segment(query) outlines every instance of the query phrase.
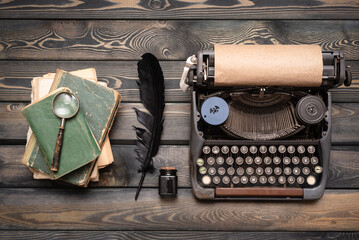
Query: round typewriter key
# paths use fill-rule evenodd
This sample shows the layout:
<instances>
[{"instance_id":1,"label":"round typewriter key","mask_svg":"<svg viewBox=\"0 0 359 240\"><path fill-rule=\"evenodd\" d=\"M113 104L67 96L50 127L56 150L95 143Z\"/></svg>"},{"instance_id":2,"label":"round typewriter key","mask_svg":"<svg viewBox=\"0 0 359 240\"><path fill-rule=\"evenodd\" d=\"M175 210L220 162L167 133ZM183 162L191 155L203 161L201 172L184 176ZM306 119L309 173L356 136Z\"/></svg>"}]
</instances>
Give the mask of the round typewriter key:
<instances>
[{"instance_id":1,"label":"round typewriter key","mask_svg":"<svg viewBox=\"0 0 359 240\"><path fill-rule=\"evenodd\" d=\"M291 163L291 159L288 157L284 157L283 159L283 163L287 165Z\"/></svg>"},{"instance_id":2,"label":"round typewriter key","mask_svg":"<svg viewBox=\"0 0 359 240\"><path fill-rule=\"evenodd\" d=\"M314 170L315 172L315 173L319 174L322 173L322 167L320 166L316 166Z\"/></svg>"},{"instance_id":3,"label":"round typewriter key","mask_svg":"<svg viewBox=\"0 0 359 240\"><path fill-rule=\"evenodd\" d=\"M228 157L227 159L226 157L226 162L228 165L232 165L234 163L234 159L232 157Z\"/></svg>"},{"instance_id":4,"label":"round typewriter key","mask_svg":"<svg viewBox=\"0 0 359 240\"><path fill-rule=\"evenodd\" d=\"M222 179L222 181L225 185L226 184L230 183L230 178L228 176L224 176Z\"/></svg>"},{"instance_id":5,"label":"round typewriter key","mask_svg":"<svg viewBox=\"0 0 359 240\"><path fill-rule=\"evenodd\" d=\"M207 172L207 171L206 167L203 167L203 166L199 168L199 173L203 175Z\"/></svg>"},{"instance_id":6,"label":"round typewriter key","mask_svg":"<svg viewBox=\"0 0 359 240\"><path fill-rule=\"evenodd\" d=\"M214 154L218 154L220 152L220 148L217 146L213 146L212 149L212 153Z\"/></svg>"},{"instance_id":7,"label":"round typewriter key","mask_svg":"<svg viewBox=\"0 0 359 240\"><path fill-rule=\"evenodd\" d=\"M248 177L244 176L242 176L241 179L241 183L244 184L248 183Z\"/></svg>"},{"instance_id":8,"label":"round typewriter key","mask_svg":"<svg viewBox=\"0 0 359 240\"><path fill-rule=\"evenodd\" d=\"M314 185L316 182L316 178L313 176L308 176L306 182L307 180L307 184L310 185Z\"/></svg>"},{"instance_id":9,"label":"round typewriter key","mask_svg":"<svg viewBox=\"0 0 359 240\"><path fill-rule=\"evenodd\" d=\"M236 160L236 164L238 165L242 165L244 161L242 157L237 157Z\"/></svg>"},{"instance_id":10,"label":"round typewriter key","mask_svg":"<svg viewBox=\"0 0 359 240\"><path fill-rule=\"evenodd\" d=\"M271 167L267 167L265 168L265 172L267 175L271 175L273 173L273 169Z\"/></svg>"},{"instance_id":11,"label":"round typewriter key","mask_svg":"<svg viewBox=\"0 0 359 240\"><path fill-rule=\"evenodd\" d=\"M252 175L254 173L254 169L252 167L248 167L246 170L246 172L248 175Z\"/></svg>"},{"instance_id":12,"label":"round typewriter key","mask_svg":"<svg viewBox=\"0 0 359 240\"><path fill-rule=\"evenodd\" d=\"M289 152L287 153L293 154L295 151L295 147L293 146L288 146L287 151Z\"/></svg>"},{"instance_id":13,"label":"round typewriter key","mask_svg":"<svg viewBox=\"0 0 359 240\"><path fill-rule=\"evenodd\" d=\"M298 153L303 154L305 151L305 147L302 145L298 146L297 149Z\"/></svg>"},{"instance_id":14,"label":"round typewriter key","mask_svg":"<svg viewBox=\"0 0 359 240\"><path fill-rule=\"evenodd\" d=\"M300 163L300 159L296 156L292 158L292 163L296 165Z\"/></svg>"},{"instance_id":15,"label":"round typewriter key","mask_svg":"<svg viewBox=\"0 0 359 240\"><path fill-rule=\"evenodd\" d=\"M222 157L217 157L216 161L218 165L222 165L224 162L224 158Z\"/></svg>"},{"instance_id":16,"label":"round typewriter key","mask_svg":"<svg viewBox=\"0 0 359 240\"><path fill-rule=\"evenodd\" d=\"M257 183L257 177L255 176L251 176L250 178L250 182L253 184Z\"/></svg>"},{"instance_id":17,"label":"round typewriter key","mask_svg":"<svg viewBox=\"0 0 359 240\"><path fill-rule=\"evenodd\" d=\"M310 146L309 145L307 149L308 153L313 154L315 151L315 147L311 145Z\"/></svg>"},{"instance_id":18,"label":"round typewriter key","mask_svg":"<svg viewBox=\"0 0 359 240\"><path fill-rule=\"evenodd\" d=\"M265 157L263 160L266 165L267 165L271 164L272 160L270 157Z\"/></svg>"},{"instance_id":19,"label":"round typewriter key","mask_svg":"<svg viewBox=\"0 0 359 240\"><path fill-rule=\"evenodd\" d=\"M228 175L233 175L235 173L235 169L233 167L229 167L227 170Z\"/></svg>"},{"instance_id":20,"label":"round typewriter key","mask_svg":"<svg viewBox=\"0 0 359 240\"><path fill-rule=\"evenodd\" d=\"M268 181L270 184L274 184L276 180L275 177L271 176L269 178L268 176Z\"/></svg>"},{"instance_id":21,"label":"round typewriter key","mask_svg":"<svg viewBox=\"0 0 359 240\"><path fill-rule=\"evenodd\" d=\"M269 147L269 151L271 154L275 154L277 150L277 148L276 147L272 145L272 146Z\"/></svg>"},{"instance_id":22,"label":"round typewriter key","mask_svg":"<svg viewBox=\"0 0 359 240\"><path fill-rule=\"evenodd\" d=\"M227 146L222 146L221 151L223 154L227 154L229 151L229 147Z\"/></svg>"},{"instance_id":23,"label":"round typewriter key","mask_svg":"<svg viewBox=\"0 0 359 240\"><path fill-rule=\"evenodd\" d=\"M284 145L280 145L278 148L279 153L285 153L286 151L286 147Z\"/></svg>"},{"instance_id":24,"label":"round typewriter key","mask_svg":"<svg viewBox=\"0 0 359 240\"><path fill-rule=\"evenodd\" d=\"M214 179L212 180L214 184L219 184L220 182L220 177L216 176L212 178Z\"/></svg>"},{"instance_id":25,"label":"round typewriter key","mask_svg":"<svg viewBox=\"0 0 359 240\"><path fill-rule=\"evenodd\" d=\"M258 175L262 175L263 173L263 168L259 167L256 169L256 174Z\"/></svg>"},{"instance_id":26,"label":"round typewriter key","mask_svg":"<svg viewBox=\"0 0 359 240\"><path fill-rule=\"evenodd\" d=\"M220 175L224 175L226 172L225 168L221 167L219 168L218 169L218 174Z\"/></svg>"},{"instance_id":27,"label":"round typewriter key","mask_svg":"<svg viewBox=\"0 0 359 240\"><path fill-rule=\"evenodd\" d=\"M209 124L214 126L219 125L226 121L228 117L229 113L229 108L227 102L223 99L219 97L211 97L207 99L206 99L202 105L201 108L201 113L203 120Z\"/></svg>"},{"instance_id":28,"label":"round typewriter key","mask_svg":"<svg viewBox=\"0 0 359 240\"><path fill-rule=\"evenodd\" d=\"M255 156L254 161L257 165L260 165L262 162L262 158L260 157L256 157Z\"/></svg>"},{"instance_id":29,"label":"round typewriter key","mask_svg":"<svg viewBox=\"0 0 359 240\"><path fill-rule=\"evenodd\" d=\"M263 145L261 147L260 145L259 151L260 153L265 154L267 151L267 147Z\"/></svg>"},{"instance_id":30,"label":"round typewriter key","mask_svg":"<svg viewBox=\"0 0 359 240\"><path fill-rule=\"evenodd\" d=\"M306 165L309 164L310 160L308 157L303 157L302 159L302 163Z\"/></svg>"},{"instance_id":31,"label":"round typewriter key","mask_svg":"<svg viewBox=\"0 0 359 240\"><path fill-rule=\"evenodd\" d=\"M216 169L213 167L212 167L208 169L208 173L211 175L215 175L216 173Z\"/></svg>"},{"instance_id":32,"label":"round typewriter key","mask_svg":"<svg viewBox=\"0 0 359 240\"><path fill-rule=\"evenodd\" d=\"M297 183L299 184L303 184L304 182L304 178L301 176L300 175L297 179Z\"/></svg>"},{"instance_id":33,"label":"round typewriter key","mask_svg":"<svg viewBox=\"0 0 359 240\"><path fill-rule=\"evenodd\" d=\"M300 173L300 168L296 167L294 168L293 169L293 174L295 175L299 175Z\"/></svg>"},{"instance_id":34,"label":"round typewriter key","mask_svg":"<svg viewBox=\"0 0 359 240\"><path fill-rule=\"evenodd\" d=\"M232 179L233 184L238 184L240 180L241 179L237 176L234 176Z\"/></svg>"},{"instance_id":35,"label":"round typewriter key","mask_svg":"<svg viewBox=\"0 0 359 240\"><path fill-rule=\"evenodd\" d=\"M207 162L209 165L213 165L215 163L215 159L213 157L209 157L207 160Z\"/></svg>"},{"instance_id":36,"label":"round typewriter key","mask_svg":"<svg viewBox=\"0 0 359 240\"><path fill-rule=\"evenodd\" d=\"M249 156L248 157L247 156L245 160L246 164L248 164L249 165L253 163L253 158Z\"/></svg>"},{"instance_id":37,"label":"round typewriter key","mask_svg":"<svg viewBox=\"0 0 359 240\"><path fill-rule=\"evenodd\" d=\"M311 159L311 163L314 165L318 164L319 161L317 157L312 157Z\"/></svg>"},{"instance_id":38,"label":"round typewriter key","mask_svg":"<svg viewBox=\"0 0 359 240\"><path fill-rule=\"evenodd\" d=\"M232 146L231 149L231 151L233 154L237 154L239 150L240 149L236 146Z\"/></svg>"},{"instance_id":39,"label":"round typewriter key","mask_svg":"<svg viewBox=\"0 0 359 240\"><path fill-rule=\"evenodd\" d=\"M276 175L280 175L282 173L282 169L278 167L277 166L274 170L274 172Z\"/></svg>"},{"instance_id":40,"label":"round typewriter key","mask_svg":"<svg viewBox=\"0 0 359 240\"><path fill-rule=\"evenodd\" d=\"M302 171L304 175L308 175L310 173L310 169L308 167L304 167L302 170Z\"/></svg>"},{"instance_id":41,"label":"round typewriter key","mask_svg":"<svg viewBox=\"0 0 359 240\"><path fill-rule=\"evenodd\" d=\"M211 150L209 146L204 146L203 149L203 153L205 154L209 154Z\"/></svg>"},{"instance_id":42,"label":"round typewriter key","mask_svg":"<svg viewBox=\"0 0 359 240\"><path fill-rule=\"evenodd\" d=\"M263 184L266 184L267 182L267 178L265 176L261 176L259 179L259 182Z\"/></svg>"},{"instance_id":43,"label":"round typewriter key","mask_svg":"<svg viewBox=\"0 0 359 240\"><path fill-rule=\"evenodd\" d=\"M281 184L285 184L286 180L287 179L283 176L281 176L278 178L278 182Z\"/></svg>"},{"instance_id":44,"label":"round typewriter key","mask_svg":"<svg viewBox=\"0 0 359 240\"><path fill-rule=\"evenodd\" d=\"M209 185L211 182L211 177L210 177L207 175L206 175L202 177L202 183L205 185Z\"/></svg>"},{"instance_id":45,"label":"round typewriter key","mask_svg":"<svg viewBox=\"0 0 359 240\"><path fill-rule=\"evenodd\" d=\"M273 163L277 165L281 163L281 159L278 157L274 157L273 159Z\"/></svg>"},{"instance_id":46,"label":"round typewriter key","mask_svg":"<svg viewBox=\"0 0 359 240\"><path fill-rule=\"evenodd\" d=\"M290 175L292 173L292 169L290 167L286 167L285 169L284 167L284 174L286 175Z\"/></svg>"},{"instance_id":47,"label":"round typewriter key","mask_svg":"<svg viewBox=\"0 0 359 240\"><path fill-rule=\"evenodd\" d=\"M247 154L248 152L248 147L246 146L241 146L240 151L242 154Z\"/></svg>"},{"instance_id":48,"label":"round typewriter key","mask_svg":"<svg viewBox=\"0 0 359 240\"><path fill-rule=\"evenodd\" d=\"M251 146L249 150L251 152L249 153L256 154L257 152L257 147L255 146Z\"/></svg>"},{"instance_id":49,"label":"round typewriter key","mask_svg":"<svg viewBox=\"0 0 359 240\"><path fill-rule=\"evenodd\" d=\"M243 175L244 173L244 169L241 167L239 167L239 169L238 167L236 171L238 175Z\"/></svg>"},{"instance_id":50,"label":"round typewriter key","mask_svg":"<svg viewBox=\"0 0 359 240\"><path fill-rule=\"evenodd\" d=\"M204 160L202 158L198 158L196 162L198 166L203 166L204 164Z\"/></svg>"},{"instance_id":51,"label":"round typewriter key","mask_svg":"<svg viewBox=\"0 0 359 240\"><path fill-rule=\"evenodd\" d=\"M294 184L296 179L294 178L296 177L290 176L288 178L288 183L290 184Z\"/></svg>"}]
</instances>

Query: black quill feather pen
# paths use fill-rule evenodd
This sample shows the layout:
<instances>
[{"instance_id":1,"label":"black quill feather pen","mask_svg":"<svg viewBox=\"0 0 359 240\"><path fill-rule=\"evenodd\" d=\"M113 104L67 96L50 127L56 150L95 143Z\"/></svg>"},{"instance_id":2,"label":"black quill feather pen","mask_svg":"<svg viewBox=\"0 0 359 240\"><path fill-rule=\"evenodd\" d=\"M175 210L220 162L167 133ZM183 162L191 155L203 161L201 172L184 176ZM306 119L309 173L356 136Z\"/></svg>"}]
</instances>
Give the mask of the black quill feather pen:
<instances>
[{"instance_id":1,"label":"black quill feather pen","mask_svg":"<svg viewBox=\"0 0 359 240\"><path fill-rule=\"evenodd\" d=\"M147 171L153 172L154 169L152 157L156 155L159 149L160 139L163 127L163 112L165 104L164 101L164 79L162 70L156 57L149 53L143 55L141 60L137 63L138 69L139 79L137 82L140 92L141 101L149 113L141 111L134 107L138 120L145 128L134 127L137 138L136 144L138 149L136 148L137 158L141 163L141 167L139 170L142 174L135 196L135 200L137 200L140 191Z\"/></svg>"}]
</instances>

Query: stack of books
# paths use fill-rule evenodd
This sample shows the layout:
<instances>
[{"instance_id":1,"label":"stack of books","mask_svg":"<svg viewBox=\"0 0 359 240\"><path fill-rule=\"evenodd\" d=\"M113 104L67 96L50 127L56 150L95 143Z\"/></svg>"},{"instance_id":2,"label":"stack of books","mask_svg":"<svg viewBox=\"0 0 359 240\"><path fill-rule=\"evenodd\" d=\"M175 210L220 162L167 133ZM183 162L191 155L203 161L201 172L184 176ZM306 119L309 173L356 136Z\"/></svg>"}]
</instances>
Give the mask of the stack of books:
<instances>
[{"instance_id":1,"label":"stack of books","mask_svg":"<svg viewBox=\"0 0 359 240\"><path fill-rule=\"evenodd\" d=\"M37 77L32 80L32 93L31 95L32 103L23 109L23 113L30 126L26 148L22 161L24 165L28 166L33 175L34 179L42 179L61 180L79 186L86 187L90 181L99 181L99 169L103 168L110 164L114 161L108 134L110 130L119 107L121 97L117 91L107 87L105 83L97 82L97 78L95 69L91 68L72 72L67 72L59 70L55 73L51 73L47 74L42 77ZM57 172L51 171L50 169L56 143L57 135L61 121L52 111L52 102L55 96L61 92L71 92L79 99L80 105L79 111L73 118L66 120L64 136L59 168Z\"/></svg>"}]
</instances>

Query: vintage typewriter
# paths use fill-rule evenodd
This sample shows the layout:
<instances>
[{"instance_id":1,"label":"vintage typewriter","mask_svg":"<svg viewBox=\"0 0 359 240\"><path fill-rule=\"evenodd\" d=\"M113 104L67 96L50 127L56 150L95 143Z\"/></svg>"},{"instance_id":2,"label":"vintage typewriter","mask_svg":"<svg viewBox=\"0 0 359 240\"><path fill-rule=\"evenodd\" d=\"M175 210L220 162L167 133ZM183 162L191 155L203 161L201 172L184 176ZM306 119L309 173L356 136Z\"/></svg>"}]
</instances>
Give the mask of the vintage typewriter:
<instances>
[{"instance_id":1,"label":"vintage typewriter","mask_svg":"<svg viewBox=\"0 0 359 240\"><path fill-rule=\"evenodd\" d=\"M258 75L271 69L263 68L263 64L274 64L272 68L281 68L280 64L294 65L286 67L295 74L307 71L312 66L303 66L314 59L307 58L296 46L291 52L291 47L269 49L265 46L253 46L245 51L241 57L241 51L230 51L232 46L217 54L215 45L214 50L201 51L187 59L180 85L184 91L191 91L190 171L193 193L197 199L319 199L323 194L326 183L331 144L331 95L328 90L342 85L351 86L351 72L346 69L343 53L339 51L322 51L319 46L320 59L316 63L319 67L319 83L311 84L310 82L302 83L272 79L277 75L269 72L268 76L272 75L270 81L263 80L263 75L246 82L251 74ZM215 73L222 71L233 71L226 83L216 84L217 79L222 78ZM237 70L244 64L248 64L241 71L251 68L250 64L258 65L243 74ZM297 49L300 58L303 54L305 59L294 59L289 55L296 54ZM278 76L288 76L282 73L278 70ZM303 61L298 65L292 61ZM217 65L221 65L222 69L217 69ZM308 55L313 52L309 48ZM248 55L252 52L257 56ZM262 56L261 51L267 52ZM247 83L237 83L243 81Z\"/></svg>"}]
</instances>

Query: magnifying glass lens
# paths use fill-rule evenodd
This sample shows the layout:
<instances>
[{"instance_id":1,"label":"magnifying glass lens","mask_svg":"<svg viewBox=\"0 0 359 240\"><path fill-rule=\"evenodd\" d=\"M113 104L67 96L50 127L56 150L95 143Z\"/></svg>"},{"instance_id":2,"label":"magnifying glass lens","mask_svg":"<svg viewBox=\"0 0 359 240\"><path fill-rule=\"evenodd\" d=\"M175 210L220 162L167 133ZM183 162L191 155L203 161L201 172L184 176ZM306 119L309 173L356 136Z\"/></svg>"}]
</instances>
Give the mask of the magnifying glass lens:
<instances>
[{"instance_id":1,"label":"magnifying glass lens","mask_svg":"<svg viewBox=\"0 0 359 240\"><path fill-rule=\"evenodd\" d=\"M54 101L53 106L54 111L57 116L61 118L69 118L76 114L79 107L78 102L75 96L71 94L66 93L62 93L58 95L57 95Z\"/></svg>"}]
</instances>

